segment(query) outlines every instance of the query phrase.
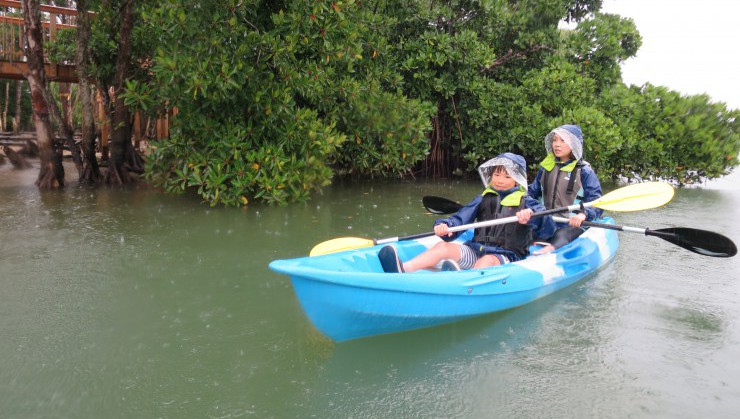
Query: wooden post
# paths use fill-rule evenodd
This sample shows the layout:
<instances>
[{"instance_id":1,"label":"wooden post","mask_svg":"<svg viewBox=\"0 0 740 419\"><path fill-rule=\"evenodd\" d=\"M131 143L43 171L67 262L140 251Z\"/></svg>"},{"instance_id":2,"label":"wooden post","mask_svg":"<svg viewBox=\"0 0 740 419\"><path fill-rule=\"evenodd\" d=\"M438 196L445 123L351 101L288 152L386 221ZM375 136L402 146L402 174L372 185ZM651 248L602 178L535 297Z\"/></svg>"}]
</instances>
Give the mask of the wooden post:
<instances>
[{"instance_id":1,"label":"wooden post","mask_svg":"<svg viewBox=\"0 0 740 419\"><path fill-rule=\"evenodd\" d=\"M160 114L157 120L157 140L162 139L167 137L166 132L166 117L167 113L165 110L164 114Z\"/></svg>"},{"instance_id":2,"label":"wooden post","mask_svg":"<svg viewBox=\"0 0 740 419\"><path fill-rule=\"evenodd\" d=\"M142 135L141 125L142 121L141 118L140 111L136 111L134 117L134 146L135 150L140 151L140 146Z\"/></svg>"},{"instance_id":3,"label":"wooden post","mask_svg":"<svg viewBox=\"0 0 740 419\"><path fill-rule=\"evenodd\" d=\"M56 37L57 22L56 21L56 13L49 13L49 40L54 41ZM49 71L47 77L52 80L57 78L58 68L56 64L49 62ZM45 55L44 60L49 61Z\"/></svg>"},{"instance_id":4,"label":"wooden post","mask_svg":"<svg viewBox=\"0 0 740 419\"><path fill-rule=\"evenodd\" d=\"M170 115L171 110L168 109L166 113L165 112L164 127L164 137L162 138L169 138Z\"/></svg>"}]
</instances>

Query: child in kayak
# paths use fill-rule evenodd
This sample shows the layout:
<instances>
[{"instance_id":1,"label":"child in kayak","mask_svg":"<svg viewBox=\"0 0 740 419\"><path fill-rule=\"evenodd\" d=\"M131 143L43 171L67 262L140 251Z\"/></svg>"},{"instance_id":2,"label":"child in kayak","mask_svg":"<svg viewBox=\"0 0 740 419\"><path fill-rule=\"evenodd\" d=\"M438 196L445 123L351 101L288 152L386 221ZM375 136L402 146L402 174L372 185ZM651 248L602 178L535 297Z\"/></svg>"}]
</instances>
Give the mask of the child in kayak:
<instances>
[{"instance_id":1,"label":"child in kayak","mask_svg":"<svg viewBox=\"0 0 740 419\"><path fill-rule=\"evenodd\" d=\"M552 130L544 139L547 156L540 164L540 168L533 183L528 187L528 196L541 201L547 209L570 206L581 202L592 202L602 196L602 189L598 178L588 162L583 159L583 136L581 128L577 125L563 125ZM593 207L571 214L558 214L565 217L571 216L568 224L557 223L557 229L552 237L539 236L538 240L548 240L550 244L535 252L540 254L549 252L571 242L585 231L580 225L585 221L591 221L600 217L604 211Z\"/></svg>"},{"instance_id":2,"label":"child in kayak","mask_svg":"<svg viewBox=\"0 0 740 419\"><path fill-rule=\"evenodd\" d=\"M527 184L525 159L521 156L511 153L504 153L480 165L478 170L485 187L485 191L450 217L436 220L434 227L435 234L444 240L409 261L401 262L394 247L390 245L383 247L377 255L385 272L408 272L435 267L442 260L442 270L454 270L486 267L508 263L522 259L528 254L528 247L532 240L533 235L550 237L555 229L555 224L550 216L531 218L532 212L545 210L541 203L526 196ZM475 221L484 221L516 215L518 222L484 227L475 229L473 240L460 244L451 242L462 232L452 233L448 228L468 224Z\"/></svg>"}]
</instances>

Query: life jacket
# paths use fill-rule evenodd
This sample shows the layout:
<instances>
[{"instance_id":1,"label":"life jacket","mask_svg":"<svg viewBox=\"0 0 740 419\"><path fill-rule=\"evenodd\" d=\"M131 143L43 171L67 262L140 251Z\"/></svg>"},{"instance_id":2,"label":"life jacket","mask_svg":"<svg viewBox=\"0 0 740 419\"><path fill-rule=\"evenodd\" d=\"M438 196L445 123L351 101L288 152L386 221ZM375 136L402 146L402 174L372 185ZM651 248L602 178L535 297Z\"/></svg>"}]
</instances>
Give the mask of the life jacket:
<instances>
[{"instance_id":1,"label":"life jacket","mask_svg":"<svg viewBox=\"0 0 740 419\"><path fill-rule=\"evenodd\" d=\"M545 169L542 175L541 180L543 203L547 209L569 206L581 202L583 194L583 188L581 176L581 169L586 163L579 160L574 160L567 164L561 164L556 161L554 156L551 152L540 164ZM561 213L560 216L569 216L565 213Z\"/></svg>"},{"instance_id":2,"label":"life jacket","mask_svg":"<svg viewBox=\"0 0 740 419\"><path fill-rule=\"evenodd\" d=\"M528 247L532 239L531 227L515 222L478 228L474 230L473 242L481 245L498 247L515 252L521 256L528 255ZM486 189L483 193L483 197L478 207L476 217L478 221L485 221L504 217L515 216L516 212L526 208L524 196L525 192L521 189L509 194L502 199L498 193L491 189Z\"/></svg>"}]
</instances>

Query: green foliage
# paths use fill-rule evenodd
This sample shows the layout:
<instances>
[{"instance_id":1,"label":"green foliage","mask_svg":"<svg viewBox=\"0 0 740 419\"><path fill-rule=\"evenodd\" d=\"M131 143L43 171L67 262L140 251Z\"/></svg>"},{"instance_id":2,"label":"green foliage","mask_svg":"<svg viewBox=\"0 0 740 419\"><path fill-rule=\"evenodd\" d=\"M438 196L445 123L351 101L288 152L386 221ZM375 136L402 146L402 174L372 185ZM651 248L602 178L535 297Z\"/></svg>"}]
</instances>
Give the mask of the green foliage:
<instances>
[{"instance_id":1,"label":"green foliage","mask_svg":"<svg viewBox=\"0 0 740 419\"><path fill-rule=\"evenodd\" d=\"M388 21L379 21L380 16L366 11L360 4L351 1L343 4L323 2L307 7L298 1L287 12L275 14L273 21L276 27L267 35L274 43L274 50L284 49L284 53L275 56L281 60L276 66L293 87L298 103L317 110L323 118L336 122L336 128L350 139L339 150L327 158L338 173L377 176L408 173L412 166L423 158L428 147L424 135L428 131L430 107L419 100L408 99L394 87L400 78L392 70L392 58L387 52L389 48L386 33L389 29Z\"/></svg>"},{"instance_id":2,"label":"green foliage","mask_svg":"<svg viewBox=\"0 0 740 419\"><path fill-rule=\"evenodd\" d=\"M574 109L593 102L596 94L596 87L593 79L578 73L575 66L567 62L555 61L540 69L535 69L527 73L522 81L521 86L526 95L527 103L536 103L540 105L544 114L549 117L559 116L563 111Z\"/></svg>"},{"instance_id":3,"label":"green foliage","mask_svg":"<svg viewBox=\"0 0 740 419\"><path fill-rule=\"evenodd\" d=\"M310 191L326 184L331 174L326 164L327 156L344 140L331 123L324 122L315 110L298 106L291 92L293 85L274 71L272 66L285 50L275 39L267 39L256 31L246 31L237 23L240 18L249 21L249 10L243 10L244 14L225 8L206 7L202 14L189 13L189 4L173 2L152 10L146 17L152 26L159 28L158 36L167 42L160 45L152 68L152 82L144 86L132 84L126 99L146 108L152 105L145 92L154 90L155 97L168 99L170 105L178 108L170 140L157 145L148 162L148 178L172 192L194 187L202 198L212 204L243 205L253 198L268 202L285 202L288 198L305 199ZM206 25L214 30L203 33L199 28Z\"/></svg>"},{"instance_id":4,"label":"green foliage","mask_svg":"<svg viewBox=\"0 0 740 419\"><path fill-rule=\"evenodd\" d=\"M740 136L738 126L740 111L727 109L723 103L713 103L707 95L683 96L677 92L647 84L641 88L617 87L602 99L602 106L616 122L621 132L621 136L629 142L629 147L624 147L624 156L615 162L615 167L622 169L619 175L629 178L645 179L656 178L671 180L679 184L699 183L706 178L715 178L726 174L738 164L738 154L740 150Z\"/></svg>"},{"instance_id":5,"label":"green foliage","mask_svg":"<svg viewBox=\"0 0 740 419\"><path fill-rule=\"evenodd\" d=\"M370 96L361 91L358 95L348 100L345 106L338 107L335 114L336 119L349 135L349 140L342 144L341 152L333 154L329 159L340 174L356 174L376 176L386 176L392 173L404 174L409 172L413 166L425 157L428 149L428 140L424 134L432 113L431 106L424 107L419 102L386 92L376 93L380 96Z\"/></svg>"},{"instance_id":6,"label":"green foliage","mask_svg":"<svg viewBox=\"0 0 740 419\"><path fill-rule=\"evenodd\" d=\"M243 2L229 1L194 3L187 1L173 1L158 5L145 14L148 26L156 29L155 37L159 40L149 83L134 82L130 87L126 100L144 109L153 105L146 92L178 109L171 140L157 146L150 158L147 175L152 182L172 191L195 187L199 195L212 204L242 205L254 199L269 203L307 199L311 191L318 190L330 182L334 169L344 173L386 176L393 173L404 173L425 155L429 107L418 100L410 100L395 89L383 88L397 81L381 63L387 43L375 17L353 1L341 3L287 1L283 10L265 9L260 1ZM202 27L213 28L204 33Z\"/></svg>"},{"instance_id":7,"label":"green foliage","mask_svg":"<svg viewBox=\"0 0 740 419\"><path fill-rule=\"evenodd\" d=\"M150 180L171 192L183 191L189 188L196 188L198 195L211 204L246 205L252 197L268 203L281 203L291 199L305 199L310 191L326 185L331 171L324 162L324 156L335 148L342 138L336 135L332 127L322 123L311 110L303 109L296 111L294 120L287 120L285 125L273 126L263 125L256 127L242 124L238 121L223 120L215 125L211 119L194 115L187 126L188 132L180 131L182 126L172 135L172 139L163 143L157 148L148 161ZM261 141L265 137L280 138L277 144Z\"/></svg>"},{"instance_id":8,"label":"green foliage","mask_svg":"<svg viewBox=\"0 0 740 419\"><path fill-rule=\"evenodd\" d=\"M703 96L684 97L660 87L628 88L622 84L619 63L635 55L642 41L632 20L597 12L602 0L467 0L355 1L172 0L142 5L143 26L137 28L136 43L153 55L140 58L139 72L127 83L126 104L155 114L165 106L179 109L170 139L157 144L149 160L147 175L152 182L174 192L194 188L204 200L213 204L242 205L253 200L274 203L302 200L331 181L333 175L398 176L427 166L431 160L456 174L472 173L480 162L507 150L525 155L533 171L545 154L543 138L552 128L567 123L581 124L585 138L585 156L601 178L662 178L684 183L719 176L738 164L737 114ZM113 40L103 32L94 36L97 75L113 69L105 51L115 51ZM558 29L558 23L565 20L579 23L574 30ZM98 25L113 21L117 16L104 15Z\"/></svg>"},{"instance_id":9,"label":"green foliage","mask_svg":"<svg viewBox=\"0 0 740 419\"><path fill-rule=\"evenodd\" d=\"M405 89L413 97L418 97L435 103L448 100L457 94L471 90L470 83L480 78L479 69L493 62L495 55L491 47L480 41L474 32L465 30L451 34L429 30L420 34L417 38L405 40L399 43L395 51L398 56L403 57L399 64L400 70L405 82Z\"/></svg>"},{"instance_id":10,"label":"green foliage","mask_svg":"<svg viewBox=\"0 0 740 419\"><path fill-rule=\"evenodd\" d=\"M540 103L531 103L527 97L526 90L519 86L490 81L486 83L481 83L475 94L476 101L469 107L464 107L461 111L472 124L472 129L468 131L472 134L467 136L464 146L465 160L469 163L470 167L474 167L481 162L505 151L510 151L524 155L528 162L532 163L532 157L542 155L541 142L536 141L542 134L542 129L546 124L548 119L543 112Z\"/></svg>"},{"instance_id":11,"label":"green foliage","mask_svg":"<svg viewBox=\"0 0 740 419\"><path fill-rule=\"evenodd\" d=\"M578 119L574 119L575 111L590 106L594 99L595 84L593 80L577 73L575 66L566 62L553 62L546 67L532 70L525 74L520 85L491 82L481 84L477 90L475 106L464 109L475 130L465 143L465 158L472 167L486 159L505 151L512 151L523 155L531 166L540 161L544 155L544 144L542 140L551 129L563 123L578 123Z\"/></svg>"},{"instance_id":12,"label":"green foliage","mask_svg":"<svg viewBox=\"0 0 740 419\"><path fill-rule=\"evenodd\" d=\"M116 65L122 15L121 11L125 0L109 0L95 8L96 15L91 21L91 37L89 41L90 59L88 66L89 75L98 87L104 90L113 84L116 71ZM152 36L155 30L142 22L142 16L152 5L147 2L139 2L133 15L134 24L131 36L131 58L128 67L129 71L128 78L142 80L148 79L148 64L156 44L159 40ZM71 50L74 57L74 45Z\"/></svg>"},{"instance_id":13,"label":"green foliage","mask_svg":"<svg viewBox=\"0 0 740 419\"><path fill-rule=\"evenodd\" d=\"M562 57L559 23L567 16L575 21L600 5L600 1L512 1L494 0L482 2L460 0L439 2L414 2L411 6L394 5L404 11L397 14L399 21L395 46L399 72L403 78L402 86L407 95L437 104L437 111L433 118L434 130L431 135L435 149L428 167L442 162L455 174L470 172L482 161L493 155L509 150L540 157L542 148L533 146L535 140L546 133L549 119L582 104L585 97L590 101L595 89L594 81L586 77ZM449 173L435 168L434 173Z\"/></svg>"},{"instance_id":14,"label":"green foliage","mask_svg":"<svg viewBox=\"0 0 740 419\"><path fill-rule=\"evenodd\" d=\"M564 41L564 48L572 61L580 66L581 71L597 81L600 86L607 86L621 82L621 76L620 63L629 58L635 56L642 43L642 39L632 19L621 17L617 15L597 13L592 19L588 19L580 23L575 31L567 32Z\"/></svg>"},{"instance_id":15,"label":"green foliage","mask_svg":"<svg viewBox=\"0 0 740 419\"><path fill-rule=\"evenodd\" d=\"M580 21L585 18L589 15L598 12L602 6L603 0L580 0L578 1L573 1L568 7L568 12L565 18L566 22L576 21Z\"/></svg>"},{"instance_id":16,"label":"green foliage","mask_svg":"<svg viewBox=\"0 0 740 419\"><path fill-rule=\"evenodd\" d=\"M565 124L577 123L584 130L584 159L590 163L601 179L615 178L623 174L623 154L629 147L625 138L621 137L619 129L612 120L597 107L585 106L566 111L561 117L552 119L550 129ZM540 143L544 153L544 141Z\"/></svg>"},{"instance_id":17,"label":"green foliage","mask_svg":"<svg viewBox=\"0 0 740 419\"><path fill-rule=\"evenodd\" d=\"M578 71L578 66L553 58L545 68L528 71L518 85L488 81L479 83L473 100L464 102L475 106L461 108L463 120L469 122L463 150L465 159L471 167L492 156L508 150L524 155L533 171L544 155L543 137L553 128L563 124L578 124L584 129L585 157L593 166L602 179L668 179L680 184L697 182L707 177L720 177L736 165L740 145L737 130L738 111L727 110L724 105L713 103L705 96L684 96L666 89L649 86L630 89L619 83L600 93L595 79Z\"/></svg>"},{"instance_id":18,"label":"green foliage","mask_svg":"<svg viewBox=\"0 0 740 419\"><path fill-rule=\"evenodd\" d=\"M75 60L76 42L76 29L66 28L61 28L56 31L56 36L54 40L44 44L45 54L50 62L61 64L74 64Z\"/></svg>"}]
</instances>

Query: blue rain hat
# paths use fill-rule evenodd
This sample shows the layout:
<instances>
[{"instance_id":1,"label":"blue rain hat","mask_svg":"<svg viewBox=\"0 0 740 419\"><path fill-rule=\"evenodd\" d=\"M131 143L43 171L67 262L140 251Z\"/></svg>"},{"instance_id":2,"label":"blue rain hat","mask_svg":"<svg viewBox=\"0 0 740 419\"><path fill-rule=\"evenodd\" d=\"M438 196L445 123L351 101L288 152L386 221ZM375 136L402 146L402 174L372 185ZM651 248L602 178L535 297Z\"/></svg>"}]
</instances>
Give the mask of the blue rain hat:
<instances>
[{"instance_id":1,"label":"blue rain hat","mask_svg":"<svg viewBox=\"0 0 740 419\"><path fill-rule=\"evenodd\" d=\"M526 160L521 156L513 153L507 152L499 155L487 161L479 166L478 170L485 188L489 186L494 166L503 166L511 177L520 185L524 188L527 189Z\"/></svg>"},{"instance_id":2,"label":"blue rain hat","mask_svg":"<svg viewBox=\"0 0 740 419\"><path fill-rule=\"evenodd\" d=\"M547 153L552 153L552 143L553 139L556 134L565 141L571 149L576 160L582 159L583 155L583 136L581 127L577 125L563 125L552 130L545 138L545 145Z\"/></svg>"}]
</instances>

